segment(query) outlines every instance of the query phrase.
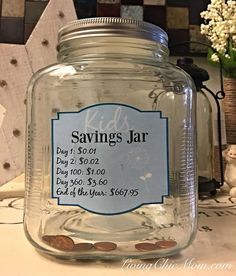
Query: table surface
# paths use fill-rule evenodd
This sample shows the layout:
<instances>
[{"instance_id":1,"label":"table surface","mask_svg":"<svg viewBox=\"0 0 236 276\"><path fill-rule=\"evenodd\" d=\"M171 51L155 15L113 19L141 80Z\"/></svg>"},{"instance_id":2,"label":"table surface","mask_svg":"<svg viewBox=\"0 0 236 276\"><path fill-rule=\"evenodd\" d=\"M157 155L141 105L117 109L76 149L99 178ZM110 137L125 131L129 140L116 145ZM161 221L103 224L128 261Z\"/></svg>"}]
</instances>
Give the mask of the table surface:
<instances>
[{"instance_id":1,"label":"table surface","mask_svg":"<svg viewBox=\"0 0 236 276\"><path fill-rule=\"evenodd\" d=\"M225 276L232 275L236 276L236 199L232 199L225 195L219 195L214 199L199 201L199 220L197 236L192 245L188 248L184 250L177 256L149 261L133 260L128 259L118 262L79 261L74 263L61 261L41 255L29 244L24 235L22 220L23 212L22 208L23 202L23 198L19 199L23 193L23 177L21 176L0 188L0 269L1 275L14 276L38 276L83 275L104 276L109 275L116 276L129 275L127 276L140 275L173 275L177 276L202 275L220 275Z\"/></svg>"}]
</instances>

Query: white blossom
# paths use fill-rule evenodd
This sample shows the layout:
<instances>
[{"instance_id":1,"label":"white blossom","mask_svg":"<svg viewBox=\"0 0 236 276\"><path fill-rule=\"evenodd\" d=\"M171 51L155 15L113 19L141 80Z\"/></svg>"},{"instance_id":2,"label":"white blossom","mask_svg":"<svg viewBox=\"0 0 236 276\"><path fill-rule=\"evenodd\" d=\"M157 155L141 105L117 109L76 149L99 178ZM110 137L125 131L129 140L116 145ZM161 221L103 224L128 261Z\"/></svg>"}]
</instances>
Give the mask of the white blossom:
<instances>
[{"instance_id":1,"label":"white blossom","mask_svg":"<svg viewBox=\"0 0 236 276\"><path fill-rule=\"evenodd\" d=\"M214 61L218 61L219 59L217 55L218 53L226 57L224 58L230 58L229 53L228 55L230 42L234 50L236 47L236 0L211 0L211 4L208 5L207 10L202 12L201 16L205 21L205 23L201 25L201 33L207 37L211 43L212 48L216 50L216 54L215 54L210 58Z\"/></svg>"},{"instance_id":2,"label":"white blossom","mask_svg":"<svg viewBox=\"0 0 236 276\"><path fill-rule=\"evenodd\" d=\"M214 62L219 62L219 58L217 54L215 53L211 56L211 60Z\"/></svg>"}]
</instances>

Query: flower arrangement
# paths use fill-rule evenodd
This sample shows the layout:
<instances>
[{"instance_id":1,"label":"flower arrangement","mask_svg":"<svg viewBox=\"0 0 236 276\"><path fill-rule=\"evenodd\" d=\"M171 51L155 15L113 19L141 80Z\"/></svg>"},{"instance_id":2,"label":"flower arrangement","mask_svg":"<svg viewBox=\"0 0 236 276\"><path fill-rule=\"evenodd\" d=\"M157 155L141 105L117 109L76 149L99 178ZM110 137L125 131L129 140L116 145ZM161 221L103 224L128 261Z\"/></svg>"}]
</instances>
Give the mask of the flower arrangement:
<instances>
[{"instance_id":1,"label":"flower arrangement","mask_svg":"<svg viewBox=\"0 0 236 276\"><path fill-rule=\"evenodd\" d=\"M207 10L202 12L201 16L204 20L204 24L201 25L201 34L205 35L209 40L211 44L211 48L209 49L208 56L209 60L214 63L219 63L221 60L223 72L226 77L232 78L236 78L236 0L211 0L211 3L208 5Z\"/></svg>"}]
</instances>

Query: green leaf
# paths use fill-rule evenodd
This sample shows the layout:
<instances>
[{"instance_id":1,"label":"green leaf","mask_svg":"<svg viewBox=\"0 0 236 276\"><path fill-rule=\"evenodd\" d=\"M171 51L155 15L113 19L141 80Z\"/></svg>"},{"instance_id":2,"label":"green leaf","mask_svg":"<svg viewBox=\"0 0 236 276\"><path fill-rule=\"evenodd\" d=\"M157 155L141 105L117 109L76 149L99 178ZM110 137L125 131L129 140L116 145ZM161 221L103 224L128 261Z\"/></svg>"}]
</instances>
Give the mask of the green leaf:
<instances>
[{"instance_id":1,"label":"green leaf","mask_svg":"<svg viewBox=\"0 0 236 276\"><path fill-rule=\"evenodd\" d=\"M236 72L236 61L231 58L227 58L223 55L219 55L219 57L220 57L222 61L222 65L224 70L227 74L231 74L231 71L233 75L235 70Z\"/></svg>"},{"instance_id":2,"label":"green leaf","mask_svg":"<svg viewBox=\"0 0 236 276\"><path fill-rule=\"evenodd\" d=\"M216 52L211 48L208 49L208 52L207 59L210 64L214 66L218 66L219 68L220 62L214 62L211 58L213 54L217 53L218 57L221 59L222 65L223 73L225 77L234 78L236 78L236 51L234 51L232 45L231 46L231 54L230 56L229 52L230 58L226 58L225 56L220 54ZM231 56L232 55L234 56L231 57Z\"/></svg>"},{"instance_id":3,"label":"green leaf","mask_svg":"<svg viewBox=\"0 0 236 276\"><path fill-rule=\"evenodd\" d=\"M214 66L219 66L219 62L216 62L211 59L212 55L216 53L212 48L208 48L208 50L207 59L210 64Z\"/></svg>"},{"instance_id":4,"label":"green leaf","mask_svg":"<svg viewBox=\"0 0 236 276\"><path fill-rule=\"evenodd\" d=\"M228 53L231 58L234 60L232 61L236 61L236 50L233 49L233 45L231 40L229 43L229 49Z\"/></svg>"}]
</instances>

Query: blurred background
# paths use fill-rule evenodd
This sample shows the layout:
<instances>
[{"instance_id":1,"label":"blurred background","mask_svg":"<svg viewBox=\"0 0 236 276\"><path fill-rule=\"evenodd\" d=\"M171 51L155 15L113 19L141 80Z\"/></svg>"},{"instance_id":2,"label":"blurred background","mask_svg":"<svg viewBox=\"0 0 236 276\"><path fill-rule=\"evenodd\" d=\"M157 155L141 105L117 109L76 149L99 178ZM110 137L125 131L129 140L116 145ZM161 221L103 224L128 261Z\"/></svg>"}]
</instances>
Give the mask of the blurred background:
<instances>
[{"instance_id":1,"label":"blurred background","mask_svg":"<svg viewBox=\"0 0 236 276\"><path fill-rule=\"evenodd\" d=\"M122 0L74 0L76 12L79 19L91 17L109 16L116 17L129 18L146 21L152 23L161 27L168 33L170 44L191 40L205 42L205 38L200 33L200 25L203 21L200 17L200 12L205 10L210 0ZM33 30L49 1L47 0L36 0L32 1L22 0L0 0L0 43L11 43L22 44L26 42ZM179 47L172 50L171 54L178 55L185 55L189 54L197 56L201 55L206 52L206 47L194 44L189 46Z\"/></svg>"}]
</instances>

